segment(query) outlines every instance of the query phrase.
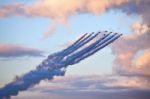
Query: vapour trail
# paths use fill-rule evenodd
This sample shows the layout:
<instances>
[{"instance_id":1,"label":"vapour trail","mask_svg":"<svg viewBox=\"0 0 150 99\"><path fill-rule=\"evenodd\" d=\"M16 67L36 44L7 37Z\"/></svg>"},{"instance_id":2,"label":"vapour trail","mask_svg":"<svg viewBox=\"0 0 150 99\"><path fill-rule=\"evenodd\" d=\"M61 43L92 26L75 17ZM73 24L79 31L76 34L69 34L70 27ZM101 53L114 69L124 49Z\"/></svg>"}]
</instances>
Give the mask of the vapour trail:
<instances>
[{"instance_id":1,"label":"vapour trail","mask_svg":"<svg viewBox=\"0 0 150 99\"><path fill-rule=\"evenodd\" d=\"M10 99L12 95L13 96L17 96L20 91L26 90L31 87L38 83L42 80L49 79L47 80L52 80L54 76L64 76L66 67L67 67L70 65L71 65L75 64L88 57L92 55L98 51L114 41L119 38L122 34L115 33L109 32L111 33L105 32L100 32L96 33L92 32L94 33L87 33L82 36L74 43L67 48L57 53L52 54L47 57L41 64L37 66L35 70L33 70L25 74L20 77L18 77L13 81L9 83L2 88L0 88L0 99ZM87 46L81 49L83 46L88 44L92 41L94 41Z\"/></svg>"}]
</instances>

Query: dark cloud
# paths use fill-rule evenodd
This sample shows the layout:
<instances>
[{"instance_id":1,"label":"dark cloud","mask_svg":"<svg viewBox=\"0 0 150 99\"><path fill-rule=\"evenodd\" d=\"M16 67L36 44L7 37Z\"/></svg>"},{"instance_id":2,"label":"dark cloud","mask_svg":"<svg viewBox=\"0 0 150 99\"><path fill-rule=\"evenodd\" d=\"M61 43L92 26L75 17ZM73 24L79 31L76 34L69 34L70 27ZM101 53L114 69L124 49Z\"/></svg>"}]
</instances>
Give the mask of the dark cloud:
<instances>
[{"instance_id":1,"label":"dark cloud","mask_svg":"<svg viewBox=\"0 0 150 99\"><path fill-rule=\"evenodd\" d=\"M0 58L4 58L17 57L22 57L26 56L39 57L43 56L43 54L42 56L43 52L39 50L31 48L18 45L6 44L0 44Z\"/></svg>"}]
</instances>

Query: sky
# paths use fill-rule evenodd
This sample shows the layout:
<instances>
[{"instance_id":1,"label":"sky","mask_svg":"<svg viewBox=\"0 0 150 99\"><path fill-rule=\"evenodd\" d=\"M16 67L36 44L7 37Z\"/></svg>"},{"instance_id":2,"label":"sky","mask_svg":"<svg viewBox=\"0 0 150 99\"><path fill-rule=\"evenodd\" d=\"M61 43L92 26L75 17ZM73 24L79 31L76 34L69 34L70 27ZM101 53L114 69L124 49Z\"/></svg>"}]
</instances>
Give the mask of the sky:
<instances>
[{"instance_id":1,"label":"sky","mask_svg":"<svg viewBox=\"0 0 150 99\"><path fill-rule=\"evenodd\" d=\"M90 99L130 99L149 99L150 97L150 49L149 39L150 35L149 30L150 24L149 8L150 0L76 0L71 0L70 1L64 0L0 0L0 88L4 87L5 85L14 80L16 76L20 77L24 74L34 69L49 55L61 51L69 45L79 37L85 33L97 32L106 30L112 32L122 33L124 35L108 46L77 64L72 65L67 68L64 76L56 77L52 80L43 80L38 84L35 85L27 90L19 92L18 96L13 96L12 99L39 99L43 98L58 99L81 99L85 98Z\"/></svg>"}]
</instances>

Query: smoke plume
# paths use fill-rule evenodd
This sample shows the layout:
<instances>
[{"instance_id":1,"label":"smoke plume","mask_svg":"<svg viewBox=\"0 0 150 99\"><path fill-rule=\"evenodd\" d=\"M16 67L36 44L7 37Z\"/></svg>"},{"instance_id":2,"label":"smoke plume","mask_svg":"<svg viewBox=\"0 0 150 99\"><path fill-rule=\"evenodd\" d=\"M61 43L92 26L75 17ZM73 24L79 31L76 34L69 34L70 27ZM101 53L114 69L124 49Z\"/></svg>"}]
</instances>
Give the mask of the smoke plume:
<instances>
[{"instance_id":1,"label":"smoke plume","mask_svg":"<svg viewBox=\"0 0 150 99\"><path fill-rule=\"evenodd\" d=\"M8 99L12 96L16 95L21 91L26 90L31 87L38 83L42 80L49 79L49 80L53 79L54 76L64 76L65 72L65 69L70 65L76 64L77 63L90 56L106 46L114 41L119 38L122 34L115 33L109 32L111 33L103 32L99 32L97 33L92 33L90 34L86 33L75 42L67 48L59 52L49 55L41 64L37 66L35 70L30 71L30 72L25 74L20 77L17 76L15 80L7 85L0 89L0 98L3 99L8 98ZM90 42L93 42L89 44L91 45L86 46L84 46Z\"/></svg>"}]
</instances>

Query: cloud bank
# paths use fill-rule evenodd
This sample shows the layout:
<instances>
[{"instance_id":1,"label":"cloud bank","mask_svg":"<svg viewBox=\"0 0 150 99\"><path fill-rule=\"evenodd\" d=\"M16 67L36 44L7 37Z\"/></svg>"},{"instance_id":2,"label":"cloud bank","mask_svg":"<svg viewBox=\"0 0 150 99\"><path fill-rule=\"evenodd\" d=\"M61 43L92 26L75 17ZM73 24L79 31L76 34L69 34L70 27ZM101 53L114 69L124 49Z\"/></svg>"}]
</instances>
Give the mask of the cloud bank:
<instances>
[{"instance_id":1,"label":"cloud bank","mask_svg":"<svg viewBox=\"0 0 150 99\"><path fill-rule=\"evenodd\" d=\"M62 99L84 99L82 98L91 99L100 99L98 98L107 99L130 99L149 99L150 95L150 89L143 89L142 87L138 87L138 89L136 85L129 86L131 85L126 86L122 83L120 82L120 78L119 76L111 75L104 75L100 76L97 75L93 76L73 76L57 77L52 81L44 81L42 82L38 85L33 88L32 88L25 92L21 92L17 97L12 97L12 99L19 99L34 98L38 99L43 98ZM121 77L121 79L126 79L123 77Z\"/></svg>"},{"instance_id":2,"label":"cloud bank","mask_svg":"<svg viewBox=\"0 0 150 99\"><path fill-rule=\"evenodd\" d=\"M0 44L0 58L4 58L15 57L22 57L26 56L39 57L43 56L43 52L37 49L26 47L18 45L6 44Z\"/></svg>"}]
</instances>

